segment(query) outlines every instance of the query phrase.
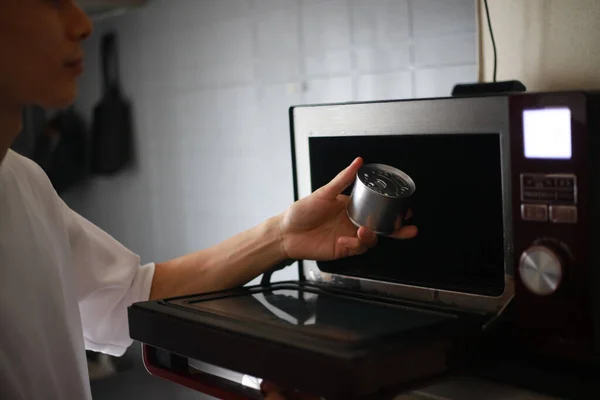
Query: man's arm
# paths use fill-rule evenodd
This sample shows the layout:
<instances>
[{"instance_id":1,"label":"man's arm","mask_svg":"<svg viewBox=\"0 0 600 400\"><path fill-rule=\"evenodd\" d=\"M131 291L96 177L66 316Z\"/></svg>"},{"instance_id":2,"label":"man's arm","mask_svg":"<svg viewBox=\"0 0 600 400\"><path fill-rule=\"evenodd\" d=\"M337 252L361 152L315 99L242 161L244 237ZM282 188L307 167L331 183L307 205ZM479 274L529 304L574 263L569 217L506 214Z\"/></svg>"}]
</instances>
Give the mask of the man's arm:
<instances>
[{"instance_id":1,"label":"man's arm","mask_svg":"<svg viewBox=\"0 0 600 400\"><path fill-rule=\"evenodd\" d=\"M378 243L377 235L363 227L358 229L348 218L346 211L349 198L340 194L353 183L357 172L362 164L362 159L358 158L328 183L309 195L295 202L283 213L249 230L210 248L160 264L156 264L150 295L150 299L157 299L225 289L240 286L285 260L332 260L362 254ZM417 230L415 226L404 226L390 236L399 239L407 239L416 236Z\"/></svg>"},{"instance_id":2,"label":"man's arm","mask_svg":"<svg viewBox=\"0 0 600 400\"><path fill-rule=\"evenodd\" d=\"M212 247L162 263L156 263L150 294L150 300L226 289L243 285L287 258L283 244L283 240L280 228L280 215L269 219L257 226L239 234Z\"/></svg>"}]
</instances>

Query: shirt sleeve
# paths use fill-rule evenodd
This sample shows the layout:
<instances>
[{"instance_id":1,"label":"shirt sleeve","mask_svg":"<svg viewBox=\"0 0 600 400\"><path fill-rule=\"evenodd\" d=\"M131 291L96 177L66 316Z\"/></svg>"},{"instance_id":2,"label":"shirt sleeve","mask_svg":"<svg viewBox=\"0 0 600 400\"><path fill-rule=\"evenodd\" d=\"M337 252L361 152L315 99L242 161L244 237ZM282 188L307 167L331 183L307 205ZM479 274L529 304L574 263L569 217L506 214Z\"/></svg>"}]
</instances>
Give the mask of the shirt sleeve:
<instances>
[{"instance_id":1,"label":"shirt sleeve","mask_svg":"<svg viewBox=\"0 0 600 400\"><path fill-rule=\"evenodd\" d=\"M129 335L127 307L135 302L148 300L154 273L154 263L140 265L140 257L129 250L108 234L74 211L63 203L63 212L71 249L76 280L79 306L86 349L120 357L133 342Z\"/></svg>"}]
</instances>

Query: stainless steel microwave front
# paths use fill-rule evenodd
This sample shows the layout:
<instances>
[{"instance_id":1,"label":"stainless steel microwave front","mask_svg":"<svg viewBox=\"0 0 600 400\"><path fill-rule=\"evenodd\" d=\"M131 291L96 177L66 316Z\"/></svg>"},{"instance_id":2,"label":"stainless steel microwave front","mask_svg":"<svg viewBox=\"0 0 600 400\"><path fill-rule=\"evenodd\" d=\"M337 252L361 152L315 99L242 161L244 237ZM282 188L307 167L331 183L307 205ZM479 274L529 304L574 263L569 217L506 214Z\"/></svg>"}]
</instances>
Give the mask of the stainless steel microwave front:
<instances>
[{"instance_id":1,"label":"stainless steel microwave front","mask_svg":"<svg viewBox=\"0 0 600 400\"><path fill-rule=\"evenodd\" d=\"M404 135L443 135L496 133L499 141L501 170L503 239L504 253L504 287L500 295L488 295L460 290L448 290L418 285L392 282L358 276L352 276L336 273L327 273L321 270L316 262L305 260L299 263L307 280L342 286L356 291L374 293L419 302L423 302L486 313L497 313L514 294L513 265L511 189L509 115L507 96L494 96L474 98L445 98L311 105L292 107L290 112L296 197L301 198L312 193L310 139L320 137L334 137ZM476 203L477 199L465 199Z\"/></svg>"}]
</instances>

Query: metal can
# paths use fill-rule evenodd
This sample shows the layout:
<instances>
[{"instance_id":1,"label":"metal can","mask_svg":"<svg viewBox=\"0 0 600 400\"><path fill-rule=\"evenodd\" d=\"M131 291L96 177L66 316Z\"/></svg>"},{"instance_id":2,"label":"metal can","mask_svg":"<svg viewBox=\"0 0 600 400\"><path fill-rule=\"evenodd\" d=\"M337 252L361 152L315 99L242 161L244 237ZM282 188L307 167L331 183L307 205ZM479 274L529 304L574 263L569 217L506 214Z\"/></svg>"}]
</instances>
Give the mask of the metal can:
<instances>
[{"instance_id":1,"label":"metal can","mask_svg":"<svg viewBox=\"0 0 600 400\"><path fill-rule=\"evenodd\" d=\"M359 169L347 208L348 218L358 227L363 226L380 235L386 235L395 232L403 222L408 208L408 198L414 194L416 187L412 178L404 172L388 165L380 164L366 164Z\"/></svg>"}]
</instances>

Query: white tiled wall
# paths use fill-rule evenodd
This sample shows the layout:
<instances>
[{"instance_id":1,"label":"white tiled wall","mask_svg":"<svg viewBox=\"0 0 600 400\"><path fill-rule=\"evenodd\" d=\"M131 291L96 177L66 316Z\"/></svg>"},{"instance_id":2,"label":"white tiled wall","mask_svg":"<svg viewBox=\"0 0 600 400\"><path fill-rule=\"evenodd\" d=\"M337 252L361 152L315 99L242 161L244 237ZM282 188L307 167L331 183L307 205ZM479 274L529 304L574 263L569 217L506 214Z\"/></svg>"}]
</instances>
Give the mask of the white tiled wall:
<instances>
[{"instance_id":1,"label":"white tiled wall","mask_svg":"<svg viewBox=\"0 0 600 400\"><path fill-rule=\"evenodd\" d=\"M102 33L113 28L119 35L121 74L126 95L133 101L135 112L137 163L133 169L110 179L97 179L67 194L66 202L140 254L144 260L163 260L212 245L285 209L293 200L288 118L287 109L291 104L449 95L454 83L476 80L475 0L152 0L147 7L124 16L97 23L95 36L86 44L88 68L82 79L78 108L89 118L93 106L101 95L98 66L99 39ZM294 278L293 268L280 277Z\"/></svg>"},{"instance_id":2,"label":"white tiled wall","mask_svg":"<svg viewBox=\"0 0 600 400\"><path fill-rule=\"evenodd\" d=\"M149 6L121 17L97 23L95 36L86 44L87 70L82 78L78 107L89 120L92 108L101 95L98 47L102 32L114 29L119 35L121 75L125 93L133 103L135 115L136 167L112 178L98 178L66 195L66 202L142 256L144 261L160 261L210 246L285 209L293 200L289 136L288 107L293 104L449 95L455 82L476 81L475 0L151 0ZM138 363L133 371L94 386L95 399L145 398L204 399L195 392L150 377ZM295 278L295 269L289 269L275 276L279 279ZM139 362L139 347L130 349Z\"/></svg>"}]
</instances>

